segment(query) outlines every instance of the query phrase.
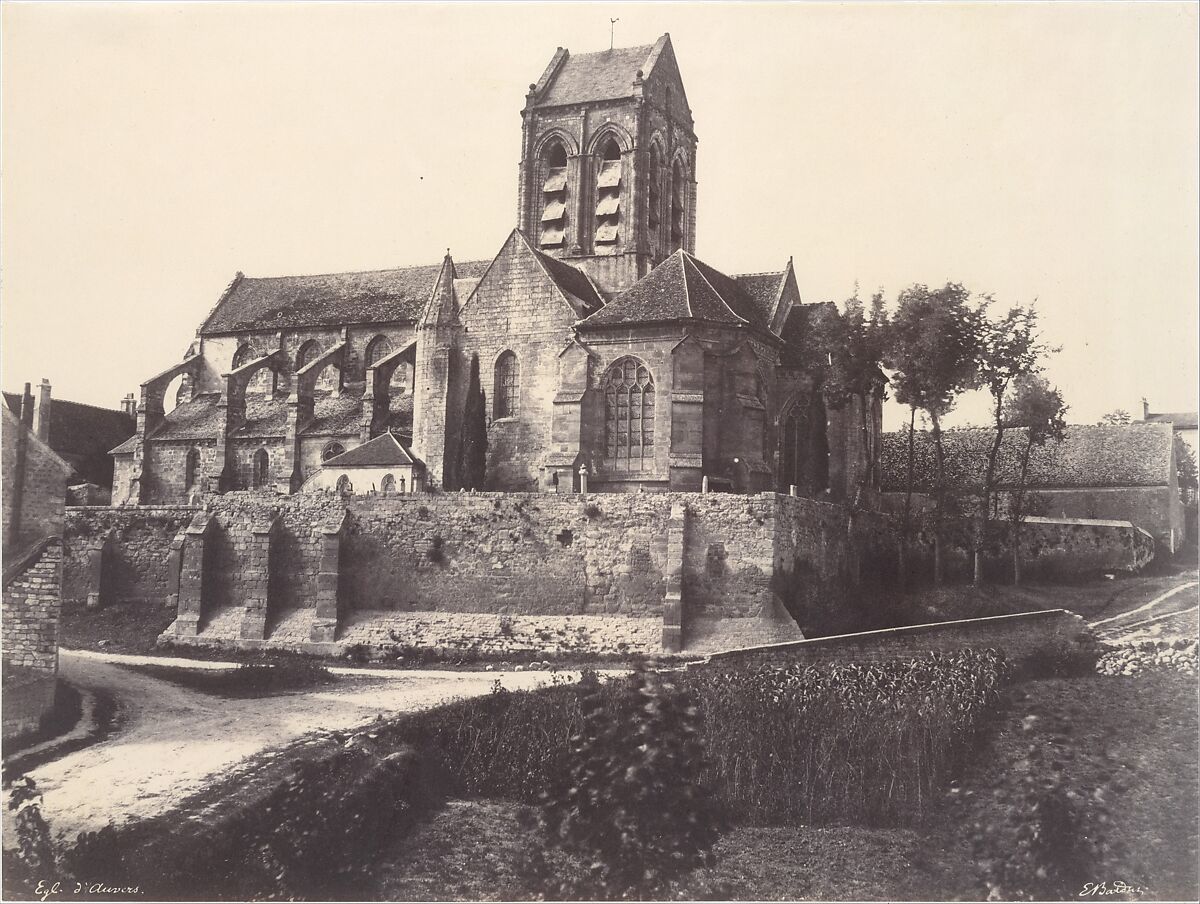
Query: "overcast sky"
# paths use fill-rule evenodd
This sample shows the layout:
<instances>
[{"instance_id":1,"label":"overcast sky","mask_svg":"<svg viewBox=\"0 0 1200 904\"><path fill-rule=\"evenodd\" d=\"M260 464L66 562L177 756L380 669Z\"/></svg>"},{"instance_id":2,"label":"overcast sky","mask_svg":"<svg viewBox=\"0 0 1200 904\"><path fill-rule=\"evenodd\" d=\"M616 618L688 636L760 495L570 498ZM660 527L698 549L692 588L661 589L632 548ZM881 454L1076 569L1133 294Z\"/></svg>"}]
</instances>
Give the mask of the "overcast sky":
<instances>
[{"instance_id":1,"label":"overcast sky","mask_svg":"<svg viewBox=\"0 0 1200 904\"><path fill-rule=\"evenodd\" d=\"M1038 301L1049 340L1064 347L1048 370L1071 404L1071 421L1086 423L1119 406L1139 414L1142 395L1159 411L1197 408L1198 169L1197 8L1194 4L596 5L25 4L5 2L3 14L0 300L3 388L50 378L56 396L113 407L142 381L177 361L236 270L255 277L436 263L448 245L458 260L492 257L515 222L521 105L558 45L579 53L607 48L612 16L618 45L647 44L670 31L699 135L697 255L728 273L780 269L792 255L805 301L842 300L859 284L865 297L881 286L890 299L907 284L956 281L1007 304ZM985 416L968 402L959 420Z\"/></svg>"}]
</instances>

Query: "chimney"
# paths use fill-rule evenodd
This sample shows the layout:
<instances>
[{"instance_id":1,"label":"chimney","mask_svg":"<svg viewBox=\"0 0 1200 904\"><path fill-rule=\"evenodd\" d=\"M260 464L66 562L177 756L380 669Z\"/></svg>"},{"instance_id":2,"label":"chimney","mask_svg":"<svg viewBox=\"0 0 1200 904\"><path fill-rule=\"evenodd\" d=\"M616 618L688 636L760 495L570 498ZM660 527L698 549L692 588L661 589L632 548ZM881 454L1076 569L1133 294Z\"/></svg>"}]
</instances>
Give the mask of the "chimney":
<instances>
[{"instance_id":1,"label":"chimney","mask_svg":"<svg viewBox=\"0 0 1200 904\"><path fill-rule=\"evenodd\" d=\"M1145 397L1141 398L1143 410L1143 421L1148 420L1150 414L1148 401Z\"/></svg>"},{"instance_id":2,"label":"chimney","mask_svg":"<svg viewBox=\"0 0 1200 904\"><path fill-rule=\"evenodd\" d=\"M45 442L49 442L51 398L51 385L47 378L43 378L40 384L37 405L34 418L34 430L39 439Z\"/></svg>"},{"instance_id":3,"label":"chimney","mask_svg":"<svg viewBox=\"0 0 1200 904\"><path fill-rule=\"evenodd\" d=\"M121 410L128 416L136 420L137 412L137 401L133 393L127 393L123 398L121 404Z\"/></svg>"},{"instance_id":4,"label":"chimney","mask_svg":"<svg viewBox=\"0 0 1200 904\"><path fill-rule=\"evenodd\" d=\"M32 429L34 418L34 402L30 383L25 383L21 404L20 415L21 422L28 428Z\"/></svg>"}]
</instances>

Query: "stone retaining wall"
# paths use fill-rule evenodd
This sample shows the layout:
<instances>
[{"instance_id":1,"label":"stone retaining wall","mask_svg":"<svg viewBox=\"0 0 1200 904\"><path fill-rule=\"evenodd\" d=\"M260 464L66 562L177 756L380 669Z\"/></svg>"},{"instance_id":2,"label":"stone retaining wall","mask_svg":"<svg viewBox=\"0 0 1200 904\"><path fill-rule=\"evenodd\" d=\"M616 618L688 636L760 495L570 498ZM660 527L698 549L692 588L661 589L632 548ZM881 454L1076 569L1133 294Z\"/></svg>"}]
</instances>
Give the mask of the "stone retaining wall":
<instances>
[{"instance_id":1,"label":"stone retaining wall","mask_svg":"<svg viewBox=\"0 0 1200 904\"><path fill-rule=\"evenodd\" d=\"M1082 617L1066 610L1056 609L1033 612L888 629L793 642L752 647L713 654L704 662L693 667L724 667L798 662L807 665L828 662L868 662L910 657L933 651L951 652L965 648L1002 650L1010 660L1018 660L1035 653L1069 649L1086 640L1091 634Z\"/></svg>"}]
</instances>

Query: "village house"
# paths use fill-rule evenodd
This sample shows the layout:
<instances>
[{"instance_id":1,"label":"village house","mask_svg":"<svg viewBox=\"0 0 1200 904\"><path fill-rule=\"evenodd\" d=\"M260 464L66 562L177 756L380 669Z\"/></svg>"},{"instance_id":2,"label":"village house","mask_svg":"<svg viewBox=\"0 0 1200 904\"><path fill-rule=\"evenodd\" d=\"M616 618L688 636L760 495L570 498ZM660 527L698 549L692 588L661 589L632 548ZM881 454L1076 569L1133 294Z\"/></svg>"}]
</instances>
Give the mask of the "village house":
<instances>
[{"instance_id":1,"label":"village house","mask_svg":"<svg viewBox=\"0 0 1200 904\"><path fill-rule=\"evenodd\" d=\"M703 485L740 492L776 490L838 501L871 481L870 458L881 426L878 391L835 408L823 399L818 366L826 356L805 339L824 306L803 304L791 258L772 272L728 275L697 256L697 136L669 35L651 45L580 54L559 48L525 97L517 191L518 222L491 261L455 261L448 252L440 264L365 272L260 278L237 274L201 324L182 361L141 385L136 434L115 450L114 504L157 504L189 501L235 489L270 488L285 495L326 485L313 477L365 444L390 435L430 488L456 489L467 373L477 357L488 410L487 489L571 493L586 479L589 492L698 491Z\"/></svg>"}]
</instances>

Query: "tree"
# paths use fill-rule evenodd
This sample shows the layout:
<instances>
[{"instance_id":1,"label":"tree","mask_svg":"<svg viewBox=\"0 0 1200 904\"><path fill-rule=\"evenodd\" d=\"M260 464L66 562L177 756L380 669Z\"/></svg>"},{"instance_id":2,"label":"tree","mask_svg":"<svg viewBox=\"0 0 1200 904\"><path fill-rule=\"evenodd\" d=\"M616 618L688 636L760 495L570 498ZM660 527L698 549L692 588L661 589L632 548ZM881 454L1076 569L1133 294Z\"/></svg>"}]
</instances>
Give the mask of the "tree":
<instances>
[{"instance_id":1,"label":"tree","mask_svg":"<svg viewBox=\"0 0 1200 904\"><path fill-rule=\"evenodd\" d=\"M459 471L461 487L468 490L484 489L486 481L486 464L488 443L486 417L486 399L480 383L480 368L478 356L472 355L462 426L462 438L459 449Z\"/></svg>"},{"instance_id":2,"label":"tree","mask_svg":"<svg viewBox=\"0 0 1200 904\"><path fill-rule=\"evenodd\" d=\"M1004 316L994 319L985 317L980 320L980 340L976 368L979 385L991 395L994 434L987 455L973 540L974 569L973 580L976 587L982 583L982 556L997 479L997 467L1005 430L1005 399L1015 380L1037 374L1042 368L1042 359L1051 350L1039 341L1037 309L1014 306Z\"/></svg>"},{"instance_id":3,"label":"tree","mask_svg":"<svg viewBox=\"0 0 1200 904\"><path fill-rule=\"evenodd\" d=\"M1181 501L1186 505L1194 505L1197 500L1198 478L1197 458L1195 453L1179 435L1175 433L1174 440L1174 446L1176 462L1176 472Z\"/></svg>"},{"instance_id":4,"label":"tree","mask_svg":"<svg viewBox=\"0 0 1200 904\"><path fill-rule=\"evenodd\" d=\"M982 315L980 306L971 302L969 292L960 284L949 283L936 291L919 284L904 290L899 296L897 310L890 323L886 363L894 372L893 381L896 399L910 408L908 483L903 521L902 556L906 555L911 519L914 429L917 410L923 411L930 419L935 450L935 581L940 583L942 576L940 532L946 499L945 449L942 440L941 420L953 407L958 396L977 385L976 365L980 340Z\"/></svg>"},{"instance_id":5,"label":"tree","mask_svg":"<svg viewBox=\"0 0 1200 904\"><path fill-rule=\"evenodd\" d=\"M1101 420L1097 423L1100 425L1127 426L1130 424L1132 419L1130 413L1124 409L1119 408L1102 416Z\"/></svg>"},{"instance_id":6,"label":"tree","mask_svg":"<svg viewBox=\"0 0 1200 904\"><path fill-rule=\"evenodd\" d=\"M1008 403L1005 426L1009 428L1025 428L1026 441L1022 450L1017 484L1009 507L1010 535L1014 584L1019 584L1021 577L1020 546L1022 525L1027 509L1027 489L1029 464L1033 448L1045 446L1049 441L1062 442L1066 427L1065 416L1068 409L1059 391L1038 375L1023 375L1015 380L1011 397Z\"/></svg>"},{"instance_id":7,"label":"tree","mask_svg":"<svg viewBox=\"0 0 1200 904\"><path fill-rule=\"evenodd\" d=\"M881 370L887 338L888 320L882 293L878 292L873 296L869 312L865 310L856 287L854 295L845 301L842 314L814 320L814 341L825 353L825 362L820 362L822 395L830 408L841 409L850 404L858 403L860 436L868 457L851 502L853 508L859 506L864 488L877 464L878 447L870 443L872 400L883 395L886 379Z\"/></svg>"}]
</instances>

